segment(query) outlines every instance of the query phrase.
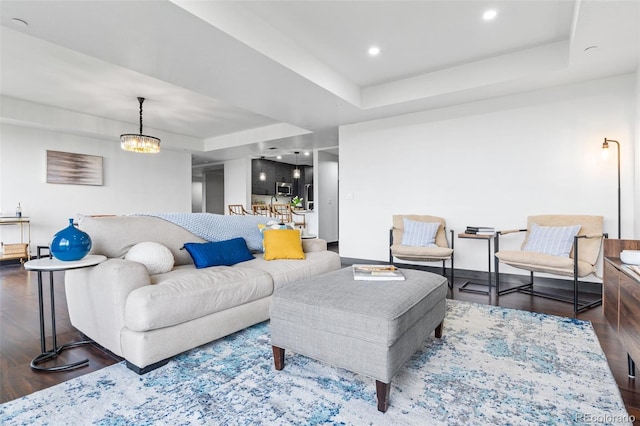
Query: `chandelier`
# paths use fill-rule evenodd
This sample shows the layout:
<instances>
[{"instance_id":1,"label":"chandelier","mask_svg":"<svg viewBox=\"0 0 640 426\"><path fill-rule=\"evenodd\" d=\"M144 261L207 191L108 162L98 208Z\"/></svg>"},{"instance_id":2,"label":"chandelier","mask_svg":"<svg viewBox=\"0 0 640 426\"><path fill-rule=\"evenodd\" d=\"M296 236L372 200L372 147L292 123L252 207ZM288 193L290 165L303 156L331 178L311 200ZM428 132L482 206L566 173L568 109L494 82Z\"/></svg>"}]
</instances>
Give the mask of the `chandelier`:
<instances>
[{"instance_id":1,"label":"chandelier","mask_svg":"<svg viewBox=\"0 0 640 426\"><path fill-rule=\"evenodd\" d=\"M143 130L142 117L142 106L145 99L146 98L138 97L139 105L139 134L123 134L120 136L121 142L121 147L123 150L142 153L158 153L160 150L160 139L155 137L142 134Z\"/></svg>"}]
</instances>

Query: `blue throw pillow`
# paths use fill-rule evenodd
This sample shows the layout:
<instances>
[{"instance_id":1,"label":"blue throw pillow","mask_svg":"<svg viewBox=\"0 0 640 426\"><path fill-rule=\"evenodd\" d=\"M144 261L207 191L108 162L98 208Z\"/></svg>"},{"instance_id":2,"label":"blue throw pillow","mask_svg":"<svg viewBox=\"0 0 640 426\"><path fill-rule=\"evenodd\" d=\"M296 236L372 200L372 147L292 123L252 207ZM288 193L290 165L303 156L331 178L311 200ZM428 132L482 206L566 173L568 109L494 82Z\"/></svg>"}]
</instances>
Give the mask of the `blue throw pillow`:
<instances>
[{"instance_id":1,"label":"blue throw pillow","mask_svg":"<svg viewBox=\"0 0 640 426\"><path fill-rule=\"evenodd\" d=\"M254 257L248 249L246 242L243 238L236 238L218 242L196 243L185 243L184 246L191 256L197 269L213 266L230 266L242 262L254 259Z\"/></svg>"}]
</instances>

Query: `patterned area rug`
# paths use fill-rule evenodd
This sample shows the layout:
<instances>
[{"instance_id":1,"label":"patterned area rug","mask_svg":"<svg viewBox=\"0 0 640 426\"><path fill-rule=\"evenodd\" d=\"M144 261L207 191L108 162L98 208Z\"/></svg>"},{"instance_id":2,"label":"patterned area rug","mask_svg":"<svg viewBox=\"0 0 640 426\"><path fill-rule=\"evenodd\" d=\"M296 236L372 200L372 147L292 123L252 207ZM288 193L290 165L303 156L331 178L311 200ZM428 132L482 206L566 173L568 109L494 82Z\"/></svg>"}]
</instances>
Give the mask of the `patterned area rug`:
<instances>
[{"instance_id":1,"label":"patterned area rug","mask_svg":"<svg viewBox=\"0 0 640 426\"><path fill-rule=\"evenodd\" d=\"M430 338L392 382L389 410L384 414L377 411L374 380L288 352L282 372L274 370L268 321L179 356L165 366L140 377L119 363L0 406L0 423L4 425L25 424L97 424L101 425L190 424L262 424L435 425L630 424L618 389L590 323L585 321L449 300L442 339Z\"/></svg>"}]
</instances>

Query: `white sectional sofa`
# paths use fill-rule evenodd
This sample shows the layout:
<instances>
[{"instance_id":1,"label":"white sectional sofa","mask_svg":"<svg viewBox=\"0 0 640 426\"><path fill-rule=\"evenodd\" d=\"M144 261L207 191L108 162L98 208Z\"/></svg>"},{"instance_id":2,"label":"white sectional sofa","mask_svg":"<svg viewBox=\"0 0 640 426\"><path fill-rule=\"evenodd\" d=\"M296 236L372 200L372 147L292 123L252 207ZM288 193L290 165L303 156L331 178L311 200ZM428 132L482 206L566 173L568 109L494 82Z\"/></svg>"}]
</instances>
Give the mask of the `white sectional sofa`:
<instances>
[{"instance_id":1,"label":"white sectional sofa","mask_svg":"<svg viewBox=\"0 0 640 426\"><path fill-rule=\"evenodd\" d=\"M163 365L173 356L268 319L271 296L275 289L313 276L340 269L339 254L327 250L325 241L318 239L302 240L305 260L264 260L261 253L255 253L255 259L229 266L218 266L196 269L188 252L182 248L186 242L205 242L182 227L161 218L148 216L123 216L99 217L79 216L79 227L91 236L93 244L91 254L103 254L109 259L94 267L68 271L65 275L66 293L71 324L84 334L117 355L125 358L128 367L140 375ZM170 250L176 265L168 272L150 276L144 264L124 259L129 249L138 243L151 241L162 244Z\"/></svg>"}]
</instances>

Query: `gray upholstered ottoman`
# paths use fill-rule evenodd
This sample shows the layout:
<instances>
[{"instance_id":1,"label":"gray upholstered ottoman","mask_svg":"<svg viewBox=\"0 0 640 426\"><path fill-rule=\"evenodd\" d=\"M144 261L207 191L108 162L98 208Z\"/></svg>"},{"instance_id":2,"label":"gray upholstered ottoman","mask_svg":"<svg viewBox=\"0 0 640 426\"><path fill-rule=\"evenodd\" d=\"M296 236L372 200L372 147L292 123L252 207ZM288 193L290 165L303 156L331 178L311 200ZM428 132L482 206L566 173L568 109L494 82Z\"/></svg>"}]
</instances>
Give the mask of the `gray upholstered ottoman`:
<instances>
[{"instance_id":1,"label":"gray upholstered ottoman","mask_svg":"<svg viewBox=\"0 0 640 426\"><path fill-rule=\"evenodd\" d=\"M308 279L276 291L270 304L271 336L276 370L283 370L285 349L355 372L375 378L379 412L387 410L391 379L434 330L436 338L441 336L446 307L447 279L438 275L422 271L403 269L404 281L354 281L351 267Z\"/></svg>"}]
</instances>

